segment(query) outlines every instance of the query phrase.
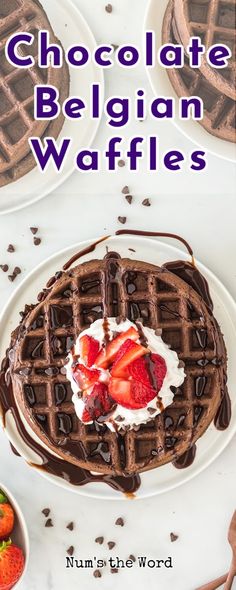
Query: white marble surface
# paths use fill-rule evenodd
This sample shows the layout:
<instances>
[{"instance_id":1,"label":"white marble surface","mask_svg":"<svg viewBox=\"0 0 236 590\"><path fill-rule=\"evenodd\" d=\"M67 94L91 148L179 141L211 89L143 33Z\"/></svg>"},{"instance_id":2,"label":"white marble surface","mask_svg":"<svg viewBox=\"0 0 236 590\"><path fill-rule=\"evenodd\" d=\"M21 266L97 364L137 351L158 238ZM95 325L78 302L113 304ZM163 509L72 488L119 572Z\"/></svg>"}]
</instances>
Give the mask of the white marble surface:
<instances>
[{"instance_id":1,"label":"white marble surface","mask_svg":"<svg viewBox=\"0 0 236 590\"><path fill-rule=\"evenodd\" d=\"M149 500L105 503L68 493L48 483L11 453L5 435L0 432L0 478L15 494L25 514L29 528L31 543L31 557L28 573L21 586L22 590L64 590L64 588L90 590L96 587L117 589L124 585L128 590L135 587L139 590L148 584L150 590L194 590L199 584L225 572L230 561L230 550L226 542L227 526L235 506L236 488L235 439L209 469L193 481L173 492ZM217 274L232 294L236 298L236 271L234 266L236 205L235 200L235 165L208 155L208 170L200 174L161 172L147 175L144 162L138 175L129 174L125 168L112 175L102 172L99 176L74 174L56 193L33 206L20 212L0 218L0 263L7 262L12 266L20 264L25 274L52 253L74 242L114 231L118 227L117 215L127 215L129 227L179 232L190 241L198 257ZM147 2L143 0L112 0L114 11L110 15L105 12L103 0L75 0L99 40L117 43L131 41L140 44L143 17ZM136 567L112 576L107 572L101 580L95 580L89 570L65 570L65 552L70 545L74 545L79 558L108 555L106 549L95 545L94 540L99 534L118 543L113 555L127 558L130 553L159 558L173 557L174 565L172 570L140 570ZM149 86L144 71L141 67L131 73L115 68L106 74L106 95L116 92L132 94L137 85ZM188 152L195 148L170 122L157 126L163 151L177 146ZM0 278L2 306L22 278L20 276L12 286L3 273ZM31 247L32 237L28 228L32 225L39 226L43 244L37 248ZM41 508L51 506L54 528L45 529ZM121 195L123 184L128 184L135 198L133 205L129 206ZM102 124L94 144L101 148L110 131ZM140 131L140 123L131 123L125 133L127 137ZM119 514L125 517L126 528L114 527L114 521ZM142 207L141 202L146 195L152 198L152 209ZM150 134L153 124L147 120L142 125L142 132ZM73 519L77 525L73 533L66 530L66 524ZM6 248L10 241L16 246L15 254L6 254ZM171 545L169 535L172 530L180 536L177 542Z\"/></svg>"}]
</instances>

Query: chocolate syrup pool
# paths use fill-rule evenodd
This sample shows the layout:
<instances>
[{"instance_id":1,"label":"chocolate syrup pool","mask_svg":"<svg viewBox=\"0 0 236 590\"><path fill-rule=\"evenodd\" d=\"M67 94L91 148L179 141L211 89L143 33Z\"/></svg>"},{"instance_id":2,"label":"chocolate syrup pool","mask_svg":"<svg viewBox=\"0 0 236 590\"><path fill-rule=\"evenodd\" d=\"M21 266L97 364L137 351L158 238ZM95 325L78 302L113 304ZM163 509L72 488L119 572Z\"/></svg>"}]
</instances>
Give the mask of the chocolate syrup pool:
<instances>
[{"instance_id":1,"label":"chocolate syrup pool","mask_svg":"<svg viewBox=\"0 0 236 590\"><path fill-rule=\"evenodd\" d=\"M132 497L140 486L141 482L139 474L124 477L120 476L104 475L93 475L88 471L72 464L52 455L31 438L23 423L14 399L9 372L9 362L7 358L3 361L2 369L0 376L0 407L3 413L3 422L5 422L5 416L8 410L12 412L19 434L28 447L32 449L42 460L42 465L33 465L38 468L58 477L62 478L71 484L77 486L82 486L94 482L100 482L105 483L117 491L122 492ZM213 306L207 282L193 263L181 261L167 263L163 266L178 276L192 287L203 299L210 310L213 311ZM222 401L214 421L216 428L220 430L225 430L229 425L231 417L231 404L226 384L227 380L225 375L225 386L222 392ZM178 469L187 468L193 463L196 453L196 446L194 443L185 454L173 461L173 465ZM103 238L75 256L63 267L67 270L72 264L86 253L94 251L97 244L107 238ZM167 235L155 232L143 232L132 230L132 234L137 235L149 235L158 236ZM204 390L204 384L200 378L196 385L196 396L201 395L202 390ZM168 234L168 236L179 240L187 247L188 253L192 255L192 250L188 244L179 236ZM83 454L84 450L81 443L79 451ZM131 233L131 232L123 230L119 233ZM53 283L58 279L55 276Z\"/></svg>"}]
</instances>

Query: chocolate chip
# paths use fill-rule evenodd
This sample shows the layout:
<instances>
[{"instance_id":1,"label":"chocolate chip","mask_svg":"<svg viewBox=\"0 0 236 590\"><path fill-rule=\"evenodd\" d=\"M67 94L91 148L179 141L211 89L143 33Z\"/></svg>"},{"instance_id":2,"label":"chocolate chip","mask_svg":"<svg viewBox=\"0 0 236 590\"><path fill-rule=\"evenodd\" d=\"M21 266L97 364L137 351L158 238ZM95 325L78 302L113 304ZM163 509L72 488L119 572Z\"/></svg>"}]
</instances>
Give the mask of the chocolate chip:
<instances>
[{"instance_id":1,"label":"chocolate chip","mask_svg":"<svg viewBox=\"0 0 236 590\"><path fill-rule=\"evenodd\" d=\"M33 235L37 234L38 230L38 227L30 227L30 230Z\"/></svg>"},{"instance_id":2,"label":"chocolate chip","mask_svg":"<svg viewBox=\"0 0 236 590\"><path fill-rule=\"evenodd\" d=\"M74 523L73 522L69 522L69 523L66 528L70 530L68 531L73 531L74 529Z\"/></svg>"},{"instance_id":3,"label":"chocolate chip","mask_svg":"<svg viewBox=\"0 0 236 590\"><path fill-rule=\"evenodd\" d=\"M125 195L127 196L125 197L128 203L131 204L133 200L133 199L132 195L128 194L129 195Z\"/></svg>"},{"instance_id":4,"label":"chocolate chip","mask_svg":"<svg viewBox=\"0 0 236 590\"><path fill-rule=\"evenodd\" d=\"M113 9L112 5L110 3L106 5L105 8L106 12L111 13Z\"/></svg>"},{"instance_id":5,"label":"chocolate chip","mask_svg":"<svg viewBox=\"0 0 236 590\"><path fill-rule=\"evenodd\" d=\"M118 526L119 526L123 527L124 525L124 521L122 517L120 517L116 520L115 524Z\"/></svg>"},{"instance_id":6,"label":"chocolate chip","mask_svg":"<svg viewBox=\"0 0 236 590\"><path fill-rule=\"evenodd\" d=\"M120 216L119 215L118 220L121 224L125 224L127 220L128 219L124 216Z\"/></svg>"},{"instance_id":7,"label":"chocolate chip","mask_svg":"<svg viewBox=\"0 0 236 590\"><path fill-rule=\"evenodd\" d=\"M101 543L102 545L104 541L104 537L102 536L98 537L95 539L95 542L101 545Z\"/></svg>"},{"instance_id":8,"label":"chocolate chip","mask_svg":"<svg viewBox=\"0 0 236 590\"><path fill-rule=\"evenodd\" d=\"M15 267L13 271L13 274L17 276L17 275L21 274L22 271L21 271L20 267Z\"/></svg>"},{"instance_id":9,"label":"chocolate chip","mask_svg":"<svg viewBox=\"0 0 236 590\"><path fill-rule=\"evenodd\" d=\"M124 186L122 190L122 193L125 195L129 195L130 191L128 186Z\"/></svg>"},{"instance_id":10,"label":"chocolate chip","mask_svg":"<svg viewBox=\"0 0 236 590\"><path fill-rule=\"evenodd\" d=\"M120 416L117 416L115 420L117 421L115 422L122 422L126 419Z\"/></svg>"},{"instance_id":11,"label":"chocolate chip","mask_svg":"<svg viewBox=\"0 0 236 590\"><path fill-rule=\"evenodd\" d=\"M11 244L10 243L7 249L7 251L11 253L15 252L15 247Z\"/></svg>"},{"instance_id":12,"label":"chocolate chip","mask_svg":"<svg viewBox=\"0 0 236 590\"><path fill-rule=\"evenodd\" d=\"M119 47L119 45L115 44L111 43L113 44L111 44L114 49L115 52Z\"/></svg>"},{"instance_id":13,"label":"chocolate chip","mask_svg":"<svg viewBox=\"0 0 236 590\"><path fill-rule=\"evenodd\" d=\"M162 329L161 328L157 328L155 331L155 334L158 336L162 336Z\"/></svg>"},{"instance_id":14,"label":"chocolate chip","mask_svg":"<svg viewBox=\"0 0 236 590\"><path fill-rule=\"evenodd\" d=\"M93 572L93 576L96 578L101 578L102 576L102 574L100 570L96 570Z\"/></svg>"},{"instance_id":15,"label":"chocolate chip","mask_svg":"<svg viewBox=\"0 0 236 590\"><path fill-rule=\"evenodd\" d=\"M34 245L37 246L41 244L41 239L39 238L34 238Z\"/></svg>"},{"instance_id":16,"label":"chocolate chip","mask_svg":"<svg viewBox=\"0 0 236 590\"><path fill-rule=\"evenodd\" d=\"M75 547L71 546L67 549L67 554L71 556L74 554L74 548Z\"/></svg>"},{"instance_id":17,"label":"chocolate chip","mask_svg":"<svg viewBox=\"0 0 236 590\"><path fill-rule=\"evenodd\" d=\"M142 205L148 207L152 206L151 205L151 203L149 199L147 198L143 200Z\"/></svg>"},{"instance_id":18,"label":"chocolate chip","mask_svg":"<svg viewBox=\"0 0 236 590\"><path fill-rule=\"evenodd\" d=\"M155 413L156 411L156 409L151 407L148 407L147 410L150 414L151 415Z\"/></svg>"},{"instance_id":19,"label":"chocolate chip","mask_svg":"<svg viewBox=\"0 0 236 590\"><path fill-rule=\"evenodd\" d=\"M111 568L111 570L110 570L112 574L114 574L118 573L118 569L116 568Z\"/></svg>"},{"instance_id":20,"label":"chocolate chip","mask_svg":"<svg viewBox=\"0 0 236 590\"><path fill-rule=\"evenodd\" d=\"M9 270L9 266L6 264L2 265L0 265L0 269L1 268L3 272L7 272Z\"/></svg>"},{"instance_id":21,"label":"chocolate chip","mask_svg":"<svg viewBox=\"0 0 236 590\"><path fill-rule=\"evenodd\" d=\"M53 524L52 519L49 518L46 522L45 525L46 529L47 528L53 527Z\"/></svg>"},{"instance_id":22,"label":"chocolate chip","mask_svg":"<svg viewBox=\"0 0 236 590\"><path fill-rule=\"evenodd\" d=\"M128 248L128 250L135 253L136 251L136 250L132 248Z\"/></svg>"},{"instance_id":23,"label":"chocolate chip","mask_svg":"<svg viewBox=\"0 0 236 590\"><path fill-rule=\"evenodd\" d=\"M43 513L45 517L48 517L50 513L50 509L48 508L46 508L42 510L42 515Z\"/></svg>"},{"instance_id":24,"label":"chocolate chip","mask_svg":"<svg viewBox=\"0 0 236 590\"><path fill-rule=\"evenodd\" d=\"M136 562L136 559L134 555L132 553L129 557L129 561L130 560L134 562Z\"/></svg>"},{"instance_id":25,"label":"chocolate chip","mask_svg":"<svg viewBox=\"0 0 236 590\"><path fill-rule=\"evenodd\" d=\"M66 528L71 531L75 530L74 529L74 523L72 522L70 522L67 526Z\"/></svg>"},{"instance_id":26,"label":"chocolate chip","mask_svg":"<svg viewBox=\"0 0 236 590\"><path fill-rule=\"evenodd\" d=\"M109 550L111 550L115 547L116 543L112 541L111 541L107 543Z\"/></svg>"},{"instance_id":27,"label":"chocolate chip","mask_svg":"<svg viewBox=\"0 0 236 590\"><path fill-rule=\"evenodd\" d=\"M124 167L125 165L125 161L123 160L119 160L118 163L119 168L120 167Z\"/></svg>"},{"instance_id":28,"label":"chocolate chip","mask_svg":"<svg viewBox=\"0 0 236 590\"><path fill-rule=\"evenodd\" d=\"M8 275L8 278L10 282L13 282L15 280L16 276L17 275L11 274L13 275Z\"/></svg>"},{"instance_id":29,"label":"chocolate chip","mask_svg":"<svg viewBox=\"0 0 236 590\"><path fill-rule=\"evenodd\" d=\"M170 538L171 542L174 542L179 538L178 535L177 535L172 532L171 534L170 532Z\"/></svg>"}]
</instances>

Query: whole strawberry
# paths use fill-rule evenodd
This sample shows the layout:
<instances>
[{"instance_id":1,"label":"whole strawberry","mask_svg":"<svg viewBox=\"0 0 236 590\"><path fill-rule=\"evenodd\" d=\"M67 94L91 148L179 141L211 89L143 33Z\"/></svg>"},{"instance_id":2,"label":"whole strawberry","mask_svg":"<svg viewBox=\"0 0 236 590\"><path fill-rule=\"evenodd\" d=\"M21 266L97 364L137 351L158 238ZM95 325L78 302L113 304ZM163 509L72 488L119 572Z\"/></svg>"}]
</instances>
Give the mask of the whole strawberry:
<instances>
[{"instance_id":1,"label":"whole strawberry","mask_svg":"<svg viewBox=\"0 0 236 590\"><path fill-rule=\"evenodd\" d=\"M22 550L16 546L12 544L11 540L0 543L0 590L11 590L20 578L23 572L25 560Z\"/></svg>"},{"instance_id":2,"label":"whole strawberry","mask_svg":"<svg viewBox=\"0 0 236 590\"><path fill-rule=\"evenodd\" d=\"M12 531L14 526L14 512L7 498L2 490L0 490L0 540L8 538Z\"/></svg>"}]
</instances>

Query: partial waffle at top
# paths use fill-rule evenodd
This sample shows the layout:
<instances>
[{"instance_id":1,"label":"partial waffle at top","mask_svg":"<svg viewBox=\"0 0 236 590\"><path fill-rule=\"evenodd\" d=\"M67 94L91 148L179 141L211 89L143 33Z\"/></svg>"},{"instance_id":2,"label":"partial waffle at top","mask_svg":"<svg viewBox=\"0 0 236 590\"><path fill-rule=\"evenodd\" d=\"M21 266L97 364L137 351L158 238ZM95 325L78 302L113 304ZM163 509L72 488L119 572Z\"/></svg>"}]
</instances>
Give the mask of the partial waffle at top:
<instances>
[{"instance_id":1,"label":"partial waffle at top","mask_svg":"<svg viewBox=\"0 0 236 590\"><path fill-rule=\"evenodd\" d=\"M48 68L41 70L38 66L38 32L42 29L48 30L50 34L50 41L55 42L55 37L45 12L38 1L30 0L1 0L0 5L0 173L7 171L20 161L29 153L30 148L28 141L30 137L35 136L41 137L47 126L49 121L34 121L34 89L37 84L47 84L54 85L59 89L61 81L60 69ZM6 43L10 35L22 31L32 33L35 37L35 42L27 48L27 53L35 58L35 65L30 68L19 69L10 64L6 58L5 51ZM23 49L18 48L18 52L23 55Z\"/></svg>"},{"instance_id":2,"label":"partial waffle at top","mask_svg":"<svg viewBox=\"0 0 236 590\"><path fill-rule=\"evenodd\" d=\"M232 142L236 142L236 102L213 86L206 78L198 68L191 68L187 56L185 56L184 66L180 69L168 69L168 75L173 86L178 96L198 96L202 99L204 108L204 114L203 118L199 123L209 132L219 138ZM174 0L168 3L163 23L162 37L163 43L181 43L178 29L173 16L173 12Z\"/></svg>"},{"instance_id":3,"label":"partial waffle at top","mask_svg":"<svg viewBox=\"0 0 236 590\"><path fill-rule=\"evenodd\" d=\"M230 48L232 55L227 68L217 69L210 66L207 61L206 56L203 56L202 65L200 69L209 82L217 89L225 94L232 99L236 100L236 23L236 0L174 0L174 16L182 43L187 48L191 36L199 36L208 50L210 46L217 44L223 44Z\"/></svg>"},{"instance_id":4,"label":"partial waffle at top","mask_svg":"<svg viewBox=\"0 0 236 590\"><path fill-rule=\"evenodd\" d=\"M226 361L225 347L217 323L201 297L181 279L167 270L143 262L121 259L118 255L111 253L103 260L95 260L80 265L67 272L58 274L52 286L41 294L42 301L27 313L19 327L13 334L10 355L10 371L14 395L27 420L40 439L52 450L65 459L93 471L117 474L135 473L156 467L173 460L182 455L204 432L214 417L220 404ZM111 432L104 426L82 424L75 414L70 384L66 377L65 364L68 351L79 334L94 321L105 316L109 317L128 318L133 322L141 318L145 325L162 331L162 337L178 354L181 361L185 363L186 378L182 387L176 391L173 404L154 420L145 425L118 434Z\"/></svg>"}]
</instances>

